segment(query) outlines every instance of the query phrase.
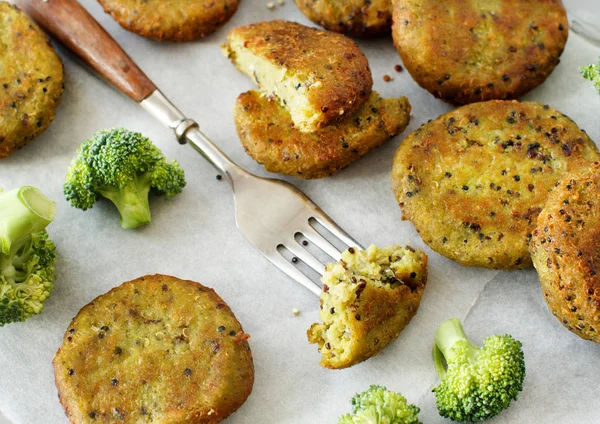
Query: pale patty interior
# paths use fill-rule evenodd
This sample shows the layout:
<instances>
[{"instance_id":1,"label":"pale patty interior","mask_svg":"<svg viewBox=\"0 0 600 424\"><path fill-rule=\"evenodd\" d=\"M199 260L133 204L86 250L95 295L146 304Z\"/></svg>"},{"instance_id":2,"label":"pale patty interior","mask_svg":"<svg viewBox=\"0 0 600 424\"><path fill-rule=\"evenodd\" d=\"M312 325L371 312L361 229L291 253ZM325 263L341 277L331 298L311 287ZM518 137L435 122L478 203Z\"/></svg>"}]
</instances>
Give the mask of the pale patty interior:
<instances>
[{"instance_id":1,"label":"pale patty interior","mask_svg":"<svg viewBox=\"0 0 600 424\"><path fill-rule=\"evenodd\" d=\"M307 96L309 91L318 89L323 85L319 80L302 78L289 69L281 67L264 58L254 54L249 49L244 47L244 40L232 38L227 45L223 46L223 51L234 63L239 70L251 77L260 89L267 95L276 97L281 105L287 108L296 127L300 130L306 132L311 132L315 130L321 117L321 111L315 109L311 104Z\"/></svg>"},{"instance_id":2,"label":"pale patty interior","mask_svg":"<svg viewBox=\"0 0 600 424\"><path fill-rule=\"evenodd\" d=\"M422 256L409 247L393 246L382 248L372 245L365 250L354 249L354 253L348 250L343 252L341 261L328 265L322 278L324 289L321 295L322 307L319 315L324 324L314 325L311 329L313 336L317 336L319 346L324 357L338 357L343 360L348 351L353 338L351 320L357 320L356 313L360 300L360 294L367 286L377 288L399 288L405 283L395 277L399 276L422 272Z\"/></svg>"}]
</instances>

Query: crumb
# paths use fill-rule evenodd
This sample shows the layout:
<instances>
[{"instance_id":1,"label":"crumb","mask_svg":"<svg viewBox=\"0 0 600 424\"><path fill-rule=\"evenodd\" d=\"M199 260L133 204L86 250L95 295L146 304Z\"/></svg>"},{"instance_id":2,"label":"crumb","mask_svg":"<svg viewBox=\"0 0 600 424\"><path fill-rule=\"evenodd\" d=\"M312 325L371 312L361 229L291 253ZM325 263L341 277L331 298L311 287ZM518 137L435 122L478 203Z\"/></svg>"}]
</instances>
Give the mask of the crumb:
<instances>
[{"instance_id":1,"label":"crumb","mask_svg":"<svg viewBox=\"0 0 600 424\"><path fill-rule=\"evenodd\" d=\"M393 80L393 78L386 74L386 75L383 76L383 80L386 82L394 81Z\"/></svg>"},{"instance_id":2,"label":"crumb","mask_svg":"<svg viewBox=\"0 0 600 424\"><path fill-rule=\"evenodd\" d=\"M273 10L275 7L275 3L273 2L268 2L267 4L266 2L266 7L269 9Z\"/></svg>"},{"instance_id":3,"label":"crumb","mask_svg":"<svg viewBox=\"0 0 600 424\"><path fill-rule=\"evenodd\" d=\"M399 64L396 64L394 68L396 72L401 72L403 71L403 67Z\"/></svg>"},{"instance_id":4,"label":"crumb","mask_svg":"<svg viewBox=\"0 0 600 424\"><path fill-rule=\"evenodd\" d=\"M294 316L298 316L300 312L299 309L295 308L292 309L292 313Z\"/></svg>"}]
</instances>

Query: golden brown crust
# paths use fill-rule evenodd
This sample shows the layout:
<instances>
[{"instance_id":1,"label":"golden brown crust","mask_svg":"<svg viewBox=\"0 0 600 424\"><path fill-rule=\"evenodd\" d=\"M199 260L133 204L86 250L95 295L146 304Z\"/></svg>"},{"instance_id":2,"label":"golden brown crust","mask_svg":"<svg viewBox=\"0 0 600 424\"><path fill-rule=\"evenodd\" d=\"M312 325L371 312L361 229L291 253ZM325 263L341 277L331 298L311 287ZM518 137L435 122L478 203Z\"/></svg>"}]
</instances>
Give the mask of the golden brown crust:
<instances>
[{"instance_id":1,"label":"golden brown crust","mask_svg":"<svg viewBox=\"0 0 600 424\"><path fill-rule=\"evenodd\" d=\"M369 100L355 115L340 123L328 126L313 133L304 133L294 128L289 113L276 101L268 98L255 91L250 91L240 95L235 104L234 117L239 138L247 153L269 171L309 179L326 177L342 169L404 130L409 123L411 106L405 97L397 99L382 99L376 92L372 93Z\"/></svg>"},{"instance_id":2,"label":"golden brown crust","mask_svg":"<svg viewBox=\"0 0 600 424\"><path fill-rule=\"evenodd\" d=\"M54 119L56 110L60 103L64 84L63 65L53 48L47 36L20 10L6 2L0 2L0 158L7 157L14 151L22 147L46 129Z\"/></svg>"},{"instance_id":3,"label":"golden brown crust","mask_svg":"<svg viewBox=\"0 0 600 424\"><path fill-rule=\"evenodd\" d=\"M305 94L313 108L320 116L316 127L320 128L342 120L356 111L367 101L371 92L373 82L368 60L355 42L343 35L308 27L293 22L274 20L236 28L228 34L228 40L235 39L244 40L244 46L255 55L263 58L278 67L296 75L298 79L318 82L318 89L312 88Z\"/></svg>"},{"instance_id":4,"label":"golden brown crust","mask_svg":"<svg viewBox=\"0 0 600 424\"><path fill-rule=\"evenodd\" d=\"M588 169L582 169L570 174L566 174L551 192L545 207L539 216L530 246L533 262L538 273L543 293L550 310L562 323L566 328L585 339L600 343L600 164L596 163Z\"/></svg>"},{"instance_id":5,"label":"golden brown crust","mask_svg":"<svg viewBox=\"0 0 600 424\"><path fill-rule=\"evenodd\" d=\"M231 18L238 8L239 0L97 0L104 8L105 12L110 14L122 27L141 36L158 40L181 41L189 41L201 38L212 33L222 26Z\"/></svg>"},{"instance_id":6,"label":"golden brown crust","mask_svg":"<svg viewBox=\"0 0 600 424\"><path fill-rule=\"evenodd\" d=\"M564 172L587 167L600 157L597 148L585 133L569 118L546 105L530 102L504 101L491 101L464 106L424 125L406 138L396 153L392 174L392 188L403 213L403 220L411 220L425 242L435 251L464 265L500 269L516 269L532 266L527 245L539 213L544 206L550 190Z\"/></svg>"},{"instance_id":7,"label":"golden brown crust","mask_svg":"<svg viewBox=\"0 0 600 424\"><path fill-rule=\"evenodd\" d=\"M251 393L254 377L253 361L246 334L228 306L213 290L194 282L161 275L152 275L127 282L100 296L84 307L73 320L53 361L59 398L71 423L126 423L167 422L173 424L211 424L220 422L240 407Z\"/></svg>"},{"instance_id":8,"label":"golden brown crust","mask_svg":"<svg viewBox=\"0 0 600 424\"><path fill-rule=\"evenodd\" d=\"M392 19L392 9L391 0L295 0L296 4L302 13L315 23L331 31L357 36L372 36L389 33L391 29Z\"/></svg>"},{"instance_id":9,"label":"golden brown crust","mask_svg":"<svg viewBox=\"0 0 600 424\"><path fill-rule=\"evenodd\" d=\"M542 83L557 65L568 37L568 24L566 12L560 0L505 0L494 2L479 0L393 0L394 22L392 30L395 44L403 60L405 66L417 83L439 98L459 104L495 99L517 98Z\"/></svg>"}]
</instances>

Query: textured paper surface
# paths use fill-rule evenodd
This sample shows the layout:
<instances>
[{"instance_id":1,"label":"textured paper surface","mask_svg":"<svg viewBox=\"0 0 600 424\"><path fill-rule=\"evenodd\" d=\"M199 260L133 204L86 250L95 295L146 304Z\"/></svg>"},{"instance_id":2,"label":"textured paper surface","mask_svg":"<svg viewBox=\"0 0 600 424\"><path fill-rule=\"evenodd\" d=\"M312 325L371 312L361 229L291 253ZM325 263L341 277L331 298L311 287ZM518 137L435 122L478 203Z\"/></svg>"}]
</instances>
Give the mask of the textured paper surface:
<instances>
[{"instance_id":1,"label":"textured paper surface","mask_svg":"<svg viewBox=\"0 0 600 424\"><path fill-rule=\"evenodd\" d=\"M0 329L0 409L15 424L63 424L67 422L57 398L51 360L70 321L87 302L123 282L149 273L163 273L194 280L214 288L228 302L250 336L256 371L254 391L243 407L227 421L231 423L334 423L339 415L350 410L349 397L372 384L382 384L400 392L422 408L421 420L426 423L445 422L437 414L431 388L438 382L431 358L432 337L438 322L451 317L464 318L466 331L476 342L493 333L510 333L523 342L527 364L526 386L517 403L493 422L521 423L529 422L598 423L600 347L571 334L548 312L534 271L500 272L462 267L426 249L430 259L430 277L419 313L398 339L375 358L345 371L332 371L321 368L316 347L307 344L305 331L318 315L318 299L267 262L235 229L231 190L225 181L216 181L216 172L191 147L178 145L170 132L152 119L142 109L98 80L61 48L66 71L66 89L57 118L49 130L23 150L0 163L0 185L7 189L26 184L35 185L58 202L58 216L48 231L58 247L56 288L41 315L21 324L13 324ZM271 12L260 0L245 0L228 26L203 41L181 44L157 43L125 32L91 0L82 2L179 108L200 123L202 129L236 162L261 176L266 173L243 152L235 133L231 111L236 96L253 87L250 80L235 70L217 49L230 27L280 17L308 23L291 1ZM425 248L411 224L400 220L400 212L388 185L393 153L404 137L422 123L451 109L418 87L407 73L395 73L394 64L401 63L389 38L375 41L359 41L372 66L376 89L384 96L407 95L413 106L413 118L406 132L334 177L310 182L290 179L363 244L409 243L414 247ZM185 170L189 184L182 194L169 201L152 199L153 224L135 231L122 231L115 208L104 200L85 213L70 207L62 198L62 179L79 143L99 129L121 125L144 133L156 142L168 158L177 159ZM572 33L561 63L545 84L524 98L549 104L570 116L596 140L600 140L600 96L579 75L578 66L594 61L600 52ZM382 82L384 73L396 78L392 83ZM290 313L294 307L302 311L296 318Z\"/></svg>"}]
</instances>

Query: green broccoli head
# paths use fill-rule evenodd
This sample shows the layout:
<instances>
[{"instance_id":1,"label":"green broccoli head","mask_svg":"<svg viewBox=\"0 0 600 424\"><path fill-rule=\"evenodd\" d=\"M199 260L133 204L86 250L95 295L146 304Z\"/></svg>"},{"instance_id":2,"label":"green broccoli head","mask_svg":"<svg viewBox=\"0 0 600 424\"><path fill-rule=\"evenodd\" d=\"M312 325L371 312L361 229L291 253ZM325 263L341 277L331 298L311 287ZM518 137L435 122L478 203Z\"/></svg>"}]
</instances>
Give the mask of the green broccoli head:
<instances>
[{"instance_id":1,"label":"green broccoli head","mask_svg":"<svg viewBox=\"0 0 600 424\"><path fill-rule=\"evenodd\" d=\"M581 67L580 70L584 78L592 81L595 87L600 94L600 57L597 64L592 64L585 66Z\"/></svg>"},{"instance_id":2,"label":"green broccoli head","mask_svg":"<svg viewBox=\"0 0 600 424\"><path fill-rule=\"evenodd\" d=\"M369 389L354 396L351 402L353 406L353 414L345 414L339 418L338 424L420 424L418 418L419 408L414 405L408 405L406 398L399 393L390 391L386 387L373 385Z\"/></svg>"},{"instance_id":3,"label":"green broccoli head","mask_svg":"<svg viewBox=\"0 0 600 424\"><path fill-rule=\"evenodd\" d=\"M56 207L54 202L47 198L35 187L25 186L19 189L0 194L0 326L13 322L20 322L42 311L44 304L54 287L55 244L49 240L45 228L54 219Z\"/></svg>"},{"instance_id":4,"label":"green broccoli head","mask_svg":"<svg viewBox=\"0 0 600 424\"><path fill-rule=\"evenodd\" d=\"M98 131L93 137L82 144L67 173L64 186L64 194L72 206L85 210L90 209L97 200L99 195L113 201L120 214L122 228L133 228L149 223L151 219L148 196L151 189L170 198L181 192L186 183L183 171L175 161L167 163L163 154L150 140L140 134L124 129L113 129Z\"/></svg>"},{"instance_id":5,"label":"green broccoli head","mask_svg":"<svg viewBox=\"0 0 600 424\"><path fill-rule=\"evenodd\" d=\"M434 389L438 410L441 416L460 422L474 422L490 419L509 407L511 401L517 399L518 394L522 391L525 374L525 363L521 343L509 335L500 336L494 335L484 340L483 347L479 348L470 343L466 336L459 320L451 319L442 323L435 332L434 361L441 379L441 384Z\"/></svg>"}]
</instances>

